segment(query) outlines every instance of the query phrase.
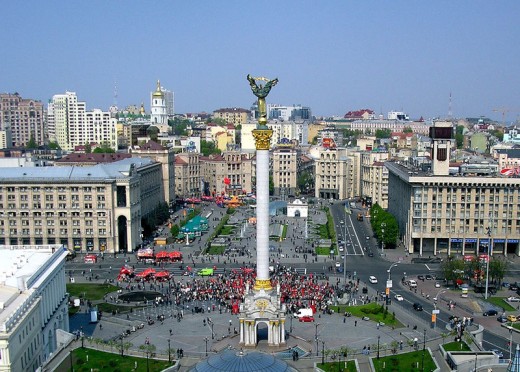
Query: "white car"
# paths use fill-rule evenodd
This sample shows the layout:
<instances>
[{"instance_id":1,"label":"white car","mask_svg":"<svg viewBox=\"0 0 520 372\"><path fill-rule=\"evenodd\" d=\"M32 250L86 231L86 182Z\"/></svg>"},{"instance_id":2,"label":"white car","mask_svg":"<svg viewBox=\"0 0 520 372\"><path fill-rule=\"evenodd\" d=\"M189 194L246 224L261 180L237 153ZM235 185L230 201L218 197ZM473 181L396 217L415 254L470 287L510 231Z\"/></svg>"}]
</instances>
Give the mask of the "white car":
<instances>
[{"instance_id":1,"label":"white car","mask_svg":"<svg viewBox=\"0 0 520 372\"><path fill-rule=\"evenodd\" d=\"M377 278L374 276L369 276L369 282L373 284L374 284L378 283Z\"/></svg>"},{"instance_id":2,"label":"white car","mask_svg":"<svg viewBox=\"0 0 520 372\"><path fill-rule=\"evenodd\" d=\"M336 269L337 268L341 267L341 263L340 262L336 262L335 265Z\"/></svg>"},{"instance_id":3,"label":"white car","mask_svg":"<svg viewBox=\"0 0 520 372\"><path fill-rule=\"evenodd\" d=\"M402 295L398 294L397 294L394 296L395 300L399 301L403 301L404 299Z\"/></svg>"},{"instance_id":4,"label":"white car","mask_svg":"<svg viewBox=\"0 0 520 372\"><path fill-rule=\"evenodd\" d=\"M441 286L442 285L438 282L436 282L435 285L436 288L440 288Z\"/></svg>"},{"instance_id":5,"label":"white car","mask_svg":"<svg viewBox=\"0 0 520 372\"><path fill-rule=\"evenodd\" d=\"M511 296L507 298L507 301L510 302L520 302L520 297Z\"/></svg>"}]
</instances>

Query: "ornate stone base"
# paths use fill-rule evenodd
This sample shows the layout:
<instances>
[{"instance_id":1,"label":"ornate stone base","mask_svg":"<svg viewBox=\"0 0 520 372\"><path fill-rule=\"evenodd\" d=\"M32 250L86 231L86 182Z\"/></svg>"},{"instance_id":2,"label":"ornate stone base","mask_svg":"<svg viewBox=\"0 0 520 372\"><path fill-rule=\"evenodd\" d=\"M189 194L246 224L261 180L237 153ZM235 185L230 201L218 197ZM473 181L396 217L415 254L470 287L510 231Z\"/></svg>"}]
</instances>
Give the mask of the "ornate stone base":
<instances>
[{"instance_id":1,"label":"ornate stone base","mask_svg":"<svg viewBox=\"0 0 520 372\"><path fill-rule=\"evenodd\" d=\"M279 291L266 291L262 289L256 290L246 295L244 303L240 307L240 313L239 317L240 325L240 346L255 348L258 342L258 327L261 323L267 325L268 333L268 345L275 347L283 346L286 344L285 337L285 305L281 306L280 301Z\"/></svg>"}]
</instances>

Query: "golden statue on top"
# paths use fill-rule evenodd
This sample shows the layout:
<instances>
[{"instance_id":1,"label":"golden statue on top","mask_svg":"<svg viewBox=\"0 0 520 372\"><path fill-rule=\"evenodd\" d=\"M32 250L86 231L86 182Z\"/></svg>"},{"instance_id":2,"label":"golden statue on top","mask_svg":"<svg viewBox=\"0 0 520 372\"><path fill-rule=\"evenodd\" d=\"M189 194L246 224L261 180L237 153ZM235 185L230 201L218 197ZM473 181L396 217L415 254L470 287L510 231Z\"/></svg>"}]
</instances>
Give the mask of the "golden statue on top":
<instances>
[{"instance_id":1,"label":"golden statue on top","mask_svg":"<svg viewBox=\"0 0 520 372\"><path fill-rule=\"evenodd\" d=\"M266 126L267 122L267 118L266 103L265 99L269 93L272 87L278 83L278 78L271 80L267 78L263 77L259 77L255 78L248 74L247 79L249 82L253 93L258 99L258 105L259 117L258 122L261 128ZM257 80L266 81L265 85L255 83Z\"/></svg>"}]
</instances>

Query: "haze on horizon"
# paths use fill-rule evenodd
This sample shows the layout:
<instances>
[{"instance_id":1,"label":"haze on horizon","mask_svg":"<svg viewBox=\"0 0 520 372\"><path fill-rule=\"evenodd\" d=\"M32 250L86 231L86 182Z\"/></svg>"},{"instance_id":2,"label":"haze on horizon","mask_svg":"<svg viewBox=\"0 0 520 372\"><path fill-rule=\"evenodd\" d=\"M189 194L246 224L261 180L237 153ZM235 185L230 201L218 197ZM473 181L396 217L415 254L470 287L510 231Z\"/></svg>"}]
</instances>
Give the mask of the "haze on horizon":
<instances>
[{"instance_id":1,"label":"haze on horizon","mask_svg":"<svg viewBox=\"0 0 520 372\"><path fill-rule=\"evenodd\" d=\"M150 92L154 90L158 79L164 87L175 93L175 109L177 113L211 111L224 107L250 107L255 98L250 91L245 75L278 77L280 82L270 93L268 102L286 105L299 104L310 106L316 116L344 115L347 111L368 108L385 115L390 110L403 110L413 118L447 117L451 92L453 117L477 117L482 115L498 120L504 117L493 108L506 109L505 118L510 123L520 117L519 87L520 75L519 27L520 1L436 1L432 2L392 1L257 1L141 1L125 2L94 0L82 2L4 2L0 39L2 47L0 92L19 93L24 97L48 101L54 94L75 91L79 100L87 102L87 109L100 108L105 110L116 101L119 108L143 102L149 111ZM117 101L113 95L117 84Z\"/></svg>"}]
</instances>

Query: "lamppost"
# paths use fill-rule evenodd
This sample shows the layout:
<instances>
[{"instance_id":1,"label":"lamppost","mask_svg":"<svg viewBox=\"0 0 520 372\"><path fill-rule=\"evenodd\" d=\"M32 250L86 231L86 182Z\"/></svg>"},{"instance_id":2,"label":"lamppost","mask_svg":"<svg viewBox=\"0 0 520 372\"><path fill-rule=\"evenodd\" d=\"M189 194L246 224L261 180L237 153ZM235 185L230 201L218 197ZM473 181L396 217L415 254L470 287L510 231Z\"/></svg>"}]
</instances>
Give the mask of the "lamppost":
<instances>
[{"instance_id":1,"label":"lamppost","mask_svg":"<svg viewBox=\"0 0 520 372\"><path fill-rule=\"evenodd\" d=\"M318 356L318 327L320 324L321 323L316 323L315 326L315 338L317 346L316 351L316 356Z\"/></svg>"},{"instance_id":2,"label":"lamppost","mask_svg":"<svg viewBox=\"0 0 520 372\"><path fill-rule=\"evenodd\" d=\"M381 246L382 252L380 253L384 254L384 228L386 227L386 223L382 222L384 223L381 223L381 234L382 232L381 241Z\"/></svg>"},{"instance_id":3,"label":"lamppost","mask_svg":"<svg viewBox=\"0 0 520 372\"><path fill-rule=\"evenodd\" d=\"M207 338L209 337L205 337L204 339L205 343L205 355L207 358L208 354L208 347L207 347L209 339Z\"/></svg>"},{"instance_id":4,"label":"lamppost","mask_svg":"<svg viewBox=\"0 0 520 372\"><path fill-rule=\"evenodd\" d=\"M391 264L387 271L388 275L388 279L386 285L386 304L388 305L390 302L390 297L391 279L391 269L399 264L399 262L398 262Z\"/></svg>"},{"instance_id":5,"label":"lamppost","mask_svg":"<svg viewBox=\"0 0 520 372\"><path fill-rule=\"evenodd\" d=\"M324 364L325 360L323 359L325 358L324 347L325 343L322 339L322 365Z\"/></svg>"},{"instance_id":6,"label":"lamppost","mask_svg":"<svg viewBox=\"0 0 520 372\"><path fill-rule=\"evenodd\" d=\"M210 326L211 332L211 338L214 339L214 335L213 328L214 324L211 319L208 319L208 325Z\"/></svg>"},{"instance_id":7,"label":"lamppost","mask_svg":"<svg viewBox=\"0 0 520 372\"><path fill-rule=\"evenodd\" d=\"M486 267L486 277L485 296L486 301L488 298L489 275L489 264L491 257L492 252L491 233L491 227L487 227L488 243L488 252L486 262L487 260Z\"/></svg>"},{"instance_id":8,"label":"lamppost","mask_svg":"<svg viewBox=\"0 0 520 372\"><path fill-rule=\"evenodd\" d=\"M293 316L290 316L290 333L292 333L293 329Z\"/></svg>"},{"instance_id":9,"label":"lamppost","mask_svg":"<svg viewBox=\"0 0 520 372\"><path fill-rule=\"evenodd\" d=\"M120 339L120 344L121 356L124 356L123 340L123 337L121 334Z\"/></svg>"},{"instance_id":10,"label":"lamppost","mask_svg":"<svg viewBox=\"0 0 520 372\"><path fill-rule=\"evenodd\" d=\"M171 360L171 354L170 341L171 341L169 337L168 339L168 361L170 364Z\"/></svg>"},{"instance_id":11,"label":"lamppost","mask_svg":"<svg viewBox=\"0 0 520 372\"><path fill-rule=\"evenodd\" d=\"M378 335L377 351L377 358L379 361L380 355L380 335Z\"/></svg>"},{"instance_id":12,"label":"lamppost","mask_svg":"<svg viewBox=\"0 0 520 372\"><path fill-rule=\"evenodd\" d=\"M424 329L423 334L423 345L422 360L422 364L421 362L422 368L420 369L424 372L424 364L425 350L426 334L426 329Z\"/></svg>"}]
</instances>

